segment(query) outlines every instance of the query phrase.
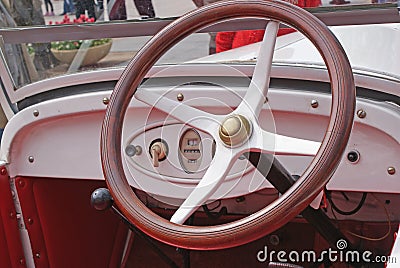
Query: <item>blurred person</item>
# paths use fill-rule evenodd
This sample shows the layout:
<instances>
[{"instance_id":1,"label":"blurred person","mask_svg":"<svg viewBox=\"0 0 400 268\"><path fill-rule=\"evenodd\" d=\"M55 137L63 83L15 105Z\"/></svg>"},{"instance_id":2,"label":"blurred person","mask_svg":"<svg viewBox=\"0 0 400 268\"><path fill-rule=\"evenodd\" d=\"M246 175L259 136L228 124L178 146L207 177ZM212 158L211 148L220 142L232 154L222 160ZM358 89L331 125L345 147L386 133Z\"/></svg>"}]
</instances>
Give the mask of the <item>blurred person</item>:
<instances>
[{"instance_id":1,"label":"blurred person","mask_svg":"<svg viewBox=\"0 0 400 268\"><path fill-rule=\"evenodd\" d=\"M134 0L134 3L139 14L142 18L154 18L155 16L155 12L151 0ZM127 19L125 0L116 0L113 5L109 11L109 16L110 20L123 20ZM101 10L102 8L103 10L103 0L98 0L98 4Z\"/></svg>"},{"instance_id":2,"label":"blurred person","mask_svg":"<svg viewBox=\"0 0 400 268\"><path fill-rule=\"evenodd\" d=\"M95 10L95 4L94 0L73 0L73 3L75 7L76 17L78 19L79 19L81 15L85 15L85 10L87 10L89 19L90 18L92 18L96 19Z\"/></svg>"},{"instance_id":3,"label":"blurred person","mask_svg":"<svg viewBox=\"0 0 400 268\"><path fill-rule=\"evenodd\" d=\"M52 3L51 0L44 0L46 12L44 15L45 16L54 16L54 8ZM49 10L49 5L50 7L50 13Z\"/></svg>"},{"instance_id":4,"label":"blurred person","mask_svg":"<svg viewBox=\"0 0 400 268\"><path fill-rule=\"evenodd\" d=\"M262 41L264 34L264 30L242 30L244 31L225 32L221 32L217 33L215 40L216 44L216 51L217 53L232 49L254 43ZM289 0L289 2L303 8L306 7L317 7L321 5L321 0ZM291 28L283 28L278 30L277 36L280 36L294 32L296 31Z\"/></svg>"},{"instance_id":5,"label":"blurred person","mask_svg":"<svg viewBox=\"0 0 400 268\"><path fill-rule=\"evenodd\" d=\"M74 13L75 9L74 5L72 1L73 0L64 0L63 7L63 13L59 14L62 15L70 14Z\"/></svg>"},{"instance_id":6,"label":"blurred person","mask_svg":"<svg viewBox=\"0 0 400 268\"><path fill-rule=\"evenodd\" d=\"M153 5L151 0L134 0L134 3L139 14L143 17L153 18L155 17L155 13Z\"/></svg>"},{"instance_id":7,"label":"blurred person","mask_svg":"<svg viewBox=\"0 0 400 268\"><path fill-rule=\"evenodd\" d=\"M115 0L112 7L108 9L108 16L110 20L125 20L127 19L127 15L126 10L125 0ZM101 14L104 12L104 1L102 0L97 0L97 5L100 12L98 14L100 18ZM109 5L109 0L108 3Z\"/></svg>"}]
</instances>

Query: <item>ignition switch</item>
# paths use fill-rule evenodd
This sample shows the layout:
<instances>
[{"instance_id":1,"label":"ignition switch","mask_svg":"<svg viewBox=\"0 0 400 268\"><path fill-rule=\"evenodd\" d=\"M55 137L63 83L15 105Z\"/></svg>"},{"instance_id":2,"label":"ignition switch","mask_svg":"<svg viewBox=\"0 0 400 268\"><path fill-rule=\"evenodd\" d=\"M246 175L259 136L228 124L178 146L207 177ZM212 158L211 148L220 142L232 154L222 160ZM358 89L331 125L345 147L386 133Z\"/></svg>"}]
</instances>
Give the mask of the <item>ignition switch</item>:
<instances>
[{"instance_id":1,"label":"ignition switch","mask_svg":"<svg viewBox=\"0 0 400 268\"><path fill-rule=\"evenodd\" d=\"M167 144L164 140L160 139L155 139L151 144L149 150L150 156L152 157L153 161L153 165L154 167L158 167L159 166L159 162L165 160L168 154L168 148Z\"/></svg>"}]
</instances>

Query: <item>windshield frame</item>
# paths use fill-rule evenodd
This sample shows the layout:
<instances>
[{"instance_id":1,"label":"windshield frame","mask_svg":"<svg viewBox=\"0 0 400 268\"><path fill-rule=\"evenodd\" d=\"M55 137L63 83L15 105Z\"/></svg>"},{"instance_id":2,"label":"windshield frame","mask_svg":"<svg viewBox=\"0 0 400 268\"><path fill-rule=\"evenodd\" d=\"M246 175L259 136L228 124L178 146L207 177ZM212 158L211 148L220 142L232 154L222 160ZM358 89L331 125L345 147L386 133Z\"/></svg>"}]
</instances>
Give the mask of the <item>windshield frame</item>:
<instances>
[{"instance_id":1,"label":"windshield frame","mask_svg":"<svg viewBox=\"0 0 400 268\"><path fill-rule=\"evenodd\" d=\"M176 16L171 18L142 20L113 21L79 24L43 25L23 27L0 28L0 34L5 44L33 43L40 42L65 41L75 39L90 39L153 36L167 25L176 19ZM318 18L328 26L356 25L390 23L400 23L400 12L397 4L391 3L372 5L325 6L314 8L304 8ZM260 29L265 27L266 21L262 19L249 18L219 23L202 29L199 33Z\"/></svg>"}]
</instances>

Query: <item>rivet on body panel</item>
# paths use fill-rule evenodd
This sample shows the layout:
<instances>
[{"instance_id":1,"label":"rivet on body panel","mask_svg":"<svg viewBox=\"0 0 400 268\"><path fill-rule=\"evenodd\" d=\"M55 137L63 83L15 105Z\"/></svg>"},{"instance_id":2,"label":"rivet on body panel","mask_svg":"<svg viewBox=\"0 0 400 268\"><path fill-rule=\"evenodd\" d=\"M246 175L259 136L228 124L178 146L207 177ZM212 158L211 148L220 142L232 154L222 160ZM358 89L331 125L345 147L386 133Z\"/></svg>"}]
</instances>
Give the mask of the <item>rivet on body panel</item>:
<instances>
[{"instance_id":1,"label":"rivet on body panel","mask_svg":"<svg viewBox=\"0 0 400 268\"><path fill-rule=\"evenodd\" d=\"M389 173L387 174L393 175L397 172L396 171L394 167L388 167L387 172Z\"/></svg>"},{"instance_id":2,"label":"rivet on body panel","mask_svg":"<svg viewBox=\"0 0 400 268\"><path fill-rule=\"evenodd\" d=\"M312 100L311 102L311 106L312 108L316 108L320 105L319 104L317 100Z\"/></svg>"},{"instance_id":3,"label":"rivet on body panel","mask_svg":"<svg viewBox=\"0 0 400 268\"><path fill-rule=\"evenodd\" d=\"M359 109L357 112L357 116L362 119L366 117L366 113L363 109Z\"/></svg>"},{"instance_id":4,"label":"rivet on body panel","mask_svg":"<svg viewBox=\"0 0 400 268\"><path fill-rule=\"evenodd\" d=\"M183 101L184 99L184 95L182 93L178 93L177 96L177 100L179 101Z\"/></svg>"},{"instance_id":5,"label":"rivet on body panel","mask_svg":"<svg viewBox=\"0 0 400 268\"><path fill-rule=\"evenodd\" d=\"M104 97L102 101L104 103L102 104L108 105L110 101L111 100L107 97Z\"/></svg>"}]
</instances>

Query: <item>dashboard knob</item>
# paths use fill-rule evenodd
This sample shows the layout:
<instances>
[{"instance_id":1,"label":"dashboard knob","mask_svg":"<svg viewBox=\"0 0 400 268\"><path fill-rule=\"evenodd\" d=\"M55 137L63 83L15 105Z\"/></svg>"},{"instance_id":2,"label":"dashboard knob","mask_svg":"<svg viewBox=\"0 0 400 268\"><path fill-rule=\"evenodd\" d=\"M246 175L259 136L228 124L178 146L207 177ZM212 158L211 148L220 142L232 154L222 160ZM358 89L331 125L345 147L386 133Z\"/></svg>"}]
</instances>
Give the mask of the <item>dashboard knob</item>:
<instances>
[{"instance_id":1,"label":"dashboard knob","mask_svg":"<svg viewBox=\"0 0 400 268\"><path fill-rule=\"evenodd\" d=\"M108 189L104 188L99 188L94 191L93 192L91 196L91 204L96 210L100 210L101 211L109 209L113 204L113 199Z\"/></svg>"},{"instance_id":2,"label":"dashboard knob","mask_svg":"<svg viewBox=\"0 0 400 268\"><path fill-rule=\"evenodd\" d=\"M129 145L125 148L125 152L128 156L132 157L136 155L140 155L142 152L142 147L138 145L136 145L136 146L131 144Z\"/></svg>"}]
</instances>

